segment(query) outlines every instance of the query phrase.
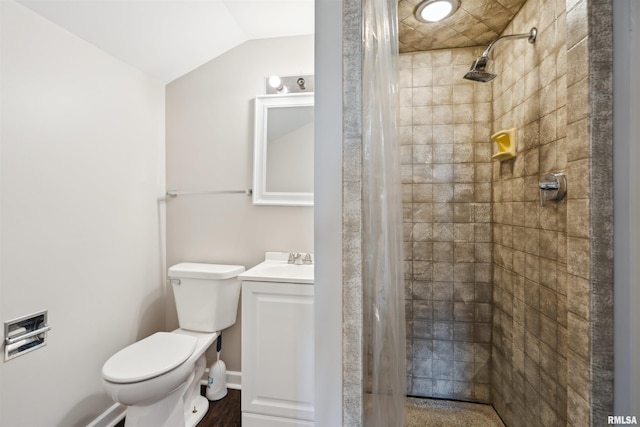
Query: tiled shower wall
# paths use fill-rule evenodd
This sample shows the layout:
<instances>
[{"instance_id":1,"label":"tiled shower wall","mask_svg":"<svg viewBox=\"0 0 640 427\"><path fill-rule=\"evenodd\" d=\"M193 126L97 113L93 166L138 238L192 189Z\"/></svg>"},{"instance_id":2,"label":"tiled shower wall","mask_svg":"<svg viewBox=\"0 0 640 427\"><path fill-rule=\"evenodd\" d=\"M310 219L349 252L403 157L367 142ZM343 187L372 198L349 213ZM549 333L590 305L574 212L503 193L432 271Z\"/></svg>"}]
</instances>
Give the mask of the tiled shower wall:
<instances>
[{"instance_id":1,"label":"tiled shower wall","mask_svg":"<svg viewBox=\"0 0 640 427\"><path fill-rule=\"evenodd\" d=\"M529 0L507 28L504 34L527 33L533 25L539 30L535 46L522 41L504 42L493 51L498 77L492 82L494 129L517 128L517 158L494 164L493 176L494 250L494 313L492 383L492 402L508 427L520 424L525 420L529 426L567 425L568 347L568 286L575 289L575 283L568 284L568 263L575 269L588 270L588 240L584 239L587 251L575 259L568 260L568 203L547 202L541 207L539 201L538 183L547 173L560 172L567 174L571 197L583 198L588 184L588 160L568 165L568 153L579 148L570 144L567 135L567 96L567 18L564 3L553 0ZM576 226L588 228L588 211L580 209L583 214L571 219ZM588 352L588 334L586 329L574 339L583 341L580 346ZM574 303L580 305L588 294L588 285ZM588 393L588 381L584 381L583 393ZM580 378L586 370L574 374Z\"/></svg>"},{"instance_id":2,"label":"tiled shower wall","mask_svg":"<svg viewBox=\"0 0 640 427\"><path fill-rule=\"evenodd\" d=\"M510 62L498 58L498 67L514 67L511 86L497 82L496 128L507 127L506 116L523 114L527 123L513 126L526 129L518 160L511 161L513 167L496 165L494 180L499 221L495 219L495 294L491 401L508 426L531 425L601 426L613 412L612 367L612 183L611 62L612 0L529 0L506 32L528 32L532 24L542 31L534 48L522 40L502 43L495 48L511 49ZM345 385L343 389L344 426L361 425L362 398L361 371L357 370L361 347L361 282L358 268L361 257L357 240L359 213L359 137L354 133L361 113L361 98L353 94L359 86L361 27L358 23L361 2L346 1L345 13L344 110L347 118L344 145L344 247L350 249L344 252L344 343L354 343L343 348ZM463 68L452 56L460 50L401 55L403 106L401 141L404 149L405 233L407 284L407 313L409 393L419 394L421 384L433 392L434 377L415 374L429 371L429 358L433 362L434 311L429 314L429 301L433 302L433 280L414 279L413 222L413 168L429 162L413 161L413 145L420 145L420 124L414 125L414 90L429 85L413 79L414 69L454 64L452 70ZM538 196L534 178L565 165L569 183L566 205L548 206L544 210L520 212L519 204L526 203L531 209ZM519 251L513 239L523 237L514 227L539 230L527 232L539 236L537 256L532 244ZM527 48L535 49L535 57L515 55ZM427 306L426 314L414 313L414 293L417 307ZM475 85L473 90L487 91L494 83ZM434 142L434 125L426 135L424 141ZM526 293L520 282L533 285ZM485 130L478 141L489 141ZM439 62L450 53L452 62ZM413 290L425 289L424 298ZM480 99L493 99L485 91ZM465 361L476 360L468 352ZM428 106L426 99L415 107ZM555 233L559 240L554 242L550 233ZM555 351L551 332L555 329ZM526 188L520 190L521 177ZM561 104L566 95L566 108ZM555 316L552 302L555 295Z\"/></svg>"},{"instance_id":3,"label":"tiled shower wall","mask_svg":"<svg viewBox=\"0 0 640 427\"><path fill-rule=\"evenodd\" d=\"M413 395L488 402L490 395L490 374L492 297L491 154L492 146L490 142L492 111L491 87L462 79L475 57L482 53L482 48L460 48L400 55L400 137L402 160L406 294L408 394Z\"/></svg>"}]
</instances>

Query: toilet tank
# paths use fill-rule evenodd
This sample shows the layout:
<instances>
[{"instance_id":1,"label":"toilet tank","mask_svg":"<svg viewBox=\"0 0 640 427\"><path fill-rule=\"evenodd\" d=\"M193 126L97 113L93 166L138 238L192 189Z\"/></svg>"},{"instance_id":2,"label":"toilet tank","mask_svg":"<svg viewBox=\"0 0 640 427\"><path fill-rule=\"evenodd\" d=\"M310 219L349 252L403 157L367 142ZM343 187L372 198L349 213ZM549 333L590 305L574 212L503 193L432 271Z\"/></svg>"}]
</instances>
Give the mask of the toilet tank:
<instances>
[{"instance_id":1,"label":"toilet tank","mask_svg":"<svg viewBox=\"0 0 640 427\"><path fill-rule=\"evenodd\" d=\"M220 331L234 324L236 320L241 284L237 276L245 270L245 266L196 263L180 263L169 268L168 276L173 288L179 324L179 328L201 332L211 332Z\"/></svg>"}]
</instances>

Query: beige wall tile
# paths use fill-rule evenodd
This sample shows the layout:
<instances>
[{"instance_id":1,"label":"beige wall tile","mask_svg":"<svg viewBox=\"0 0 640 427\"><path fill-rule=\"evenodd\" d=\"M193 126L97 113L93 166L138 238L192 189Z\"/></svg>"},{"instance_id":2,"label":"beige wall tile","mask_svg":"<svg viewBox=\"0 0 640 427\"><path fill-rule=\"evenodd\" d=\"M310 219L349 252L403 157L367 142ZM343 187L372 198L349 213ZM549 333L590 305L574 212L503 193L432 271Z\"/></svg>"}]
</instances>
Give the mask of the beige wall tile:
<instances>
[{"instance_id":1,"label":"beige wall tile","mask_svg":"<svg viewBox=\"0 0 640 427\"><path fill-rule=\"evenodd\" d=\"M567 48L571 48L585 38L588 34L588 23L587 4L587 0L580 0L575 2L575 5L567 5L566 23L567 25ZM573 3L573 0L568 0L568 3Z\"/></svg>"},{"instance_id":2,"label":"beige wall tile","mask_svg":"<svg viewBox=\"0 0 640 427\"><path fill-rule=\"evenodd\" d=\"M403 107L413 107L402 141L411 142L411 170L405 169L415 183L403 201L411 205L404 218L413 222L407 235L411 256L407 258L414 282L426 283L425 290L436 286L438 298L449 298L453 288L455 301L469 302L468 284L486 282L493 291L494 355L493 400L504 419L527 419L527 395L539 395L536 415L550 424L563 424L572 408L583 411L585 396L575 390L590 382L588 375L569 373L569 366L576 357L588 357L588 343L584 343L584 319L588 319L589 253L588 229L589 199L588 69L583 66L587 53L586 0L569 0L566 8L563 0L529 0L504 33L525 32L534 24L541 31L534 46L516 41L502 44L494 53L498 76L491 84L469 83L458 78L478 52L471 49L455 49L413 54L400 65L412 70L412 88L400 94ZM540 209L537 186L543 173L565 172L569 179L569 199L563 204L548 203ZM496 148L489 138L496 129L516 127L518 158L500 164L490 159ZM440 299L439 316L452 316L452 322L486 319L488 313ZM571 414L568 424L579 425L589 414ZM483 337L459 326L456 336ZM443 335L458 346L453 329ZM417 312L426 317L428 303L419 305ZM511 398L511 406L507 409L499 396ZM439 383L434 388L442 392L453 389ZM433 302L433 294L414 292ZM434 391L433 385L413 388ZM461 364L457 375L465 375Z\"/></svg>"},{"instance_id":3,"label":"beige wall tile","mask_svg":"<svg viewBox=\"0 0 640 427\"><path fill-rule=\"evenodd\" d=\"M490 88L481 88L459 78L478 53L476 48L414 54L411 60L402 60L401 67L412 67L412 86L403 93L402 105L411 106L411 122L403 139L409 142L411 149L403 151L402 162L411 164L411 168L405 168L404 181L413 183L410 193L405 193L405 219L409 228L405 233L405 245L412 254L407 258L413 281L428 284L434 293L414 292L414 298L421 298L421 305L411 305L413 315L424 316L431 301L439 301L438 305L433 307L433 316L443 319L464 325L471 321L483 323L490 334L490 290L488 300L485 291L477 295L485 305L476 310L473 291L474 281L482 280L491 289L492 268L491 191L492 167L490 161L493 147L489 140L492 113ZM477 394L473 391L487 379L479 376L457 384L456 396L489 396L487 387ZM412 390L426 393L433 389L431 381L439 381L436 377L418 377L415 370L412 374ZM462 289L463 285L469 287L467 306L453 304L453 288ZM429 358L414 351L411 364L423 375L427 372L423 369ZM457 342L452 329L449 334L441 330L441 343L446 343L452 349ZM473 339L473 329L463 333L459 331L458 340L462 336ZM485 332L480 327L476 338L487 340ZM439 356L443 362L447 360L447 353ZM436 387L443 394L448 387ZM487 366L488 359L483 362Z\"/></svg>"},{"instance_id":4,"label":"beige wall tile","mask_svg":"<svg viewBox=\"0 0 640 427\"><path fill-rule=\"evenodd\" d=\"M590 271L589 272L590 259L589 240L584 238L570 237L567 237L567 272L584 279L589 279Z\"/></svg>"},{"instance_id":5,"label":"beige wall tile","mask_svg":"<svg viewBox=\"0 0 640 427\"><path fill-rule=\"evenodd\" d=\"M590 179L590 168L589 170L590 163L589 159L585 159L581 160L571 161L567 164L566 172L568 183L568 189L567 191L569 199L584 199L589 197L590 193L590 187L589 183Z\"/></svg>"},{"instance_id":6,"label":"beige wall tile","mask_svg":"<svg viewBox=\"0 0 640 427\"><path fill-rule=\"evenodd\" d=\"M576 121L587 117L589 110L589 105L588 101L589 97L589 79L585 78L573 84L568 86L567 91L568 106L567 117L567 123L570 124Z\"/></svg>"}]
</instances>

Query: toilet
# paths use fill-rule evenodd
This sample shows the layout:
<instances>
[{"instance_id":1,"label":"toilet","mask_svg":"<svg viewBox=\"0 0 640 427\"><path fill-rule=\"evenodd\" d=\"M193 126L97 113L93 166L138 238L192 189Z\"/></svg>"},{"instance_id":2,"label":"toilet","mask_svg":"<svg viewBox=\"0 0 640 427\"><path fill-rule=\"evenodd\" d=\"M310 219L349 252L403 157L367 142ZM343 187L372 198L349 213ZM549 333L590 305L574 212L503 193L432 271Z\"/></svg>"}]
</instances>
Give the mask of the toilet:
<instances>
[{"instance_id":1,"label":"toilet","mask_svg":"<svg viewBox=\"0 0 640 427\"><path fill-rule=\"evenodd\" d=\"M203 418L209 408L208 400L200 394L200 383L206 368L205 352L216 339L222 330L235 324L241 285L237 276L245 270L244 266L194 263L181 263L170 267L168 276L173 288L179 324L179 328L171 332L158 332L119 351L106 361L102 369L102 382L106 391L113 400L127 406L125 427L193 427Z\"/></svg>"}]
</instances>

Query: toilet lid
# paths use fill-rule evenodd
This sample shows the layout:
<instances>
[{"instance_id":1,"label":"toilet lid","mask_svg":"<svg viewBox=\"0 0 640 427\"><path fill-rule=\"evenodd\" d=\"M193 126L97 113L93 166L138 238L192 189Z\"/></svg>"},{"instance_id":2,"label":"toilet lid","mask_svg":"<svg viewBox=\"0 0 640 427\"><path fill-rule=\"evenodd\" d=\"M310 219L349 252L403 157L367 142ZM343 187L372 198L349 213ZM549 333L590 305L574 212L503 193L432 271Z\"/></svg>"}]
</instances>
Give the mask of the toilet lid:
<instances>
[{"instance_id":1,"label":"toilet lid","mask_svg":"<svg viewBox=\"0 0 640 427\"><path fill-rule=\"evenodd\" d=\"M112 356L104 365L102 370L103 378L110 382L121 383L130 383L142 381L161 375L179 366L187 360L196 348L197 338L189 335L162 332L158 332L121 350Z\"/></svg>"}]
</instances>

